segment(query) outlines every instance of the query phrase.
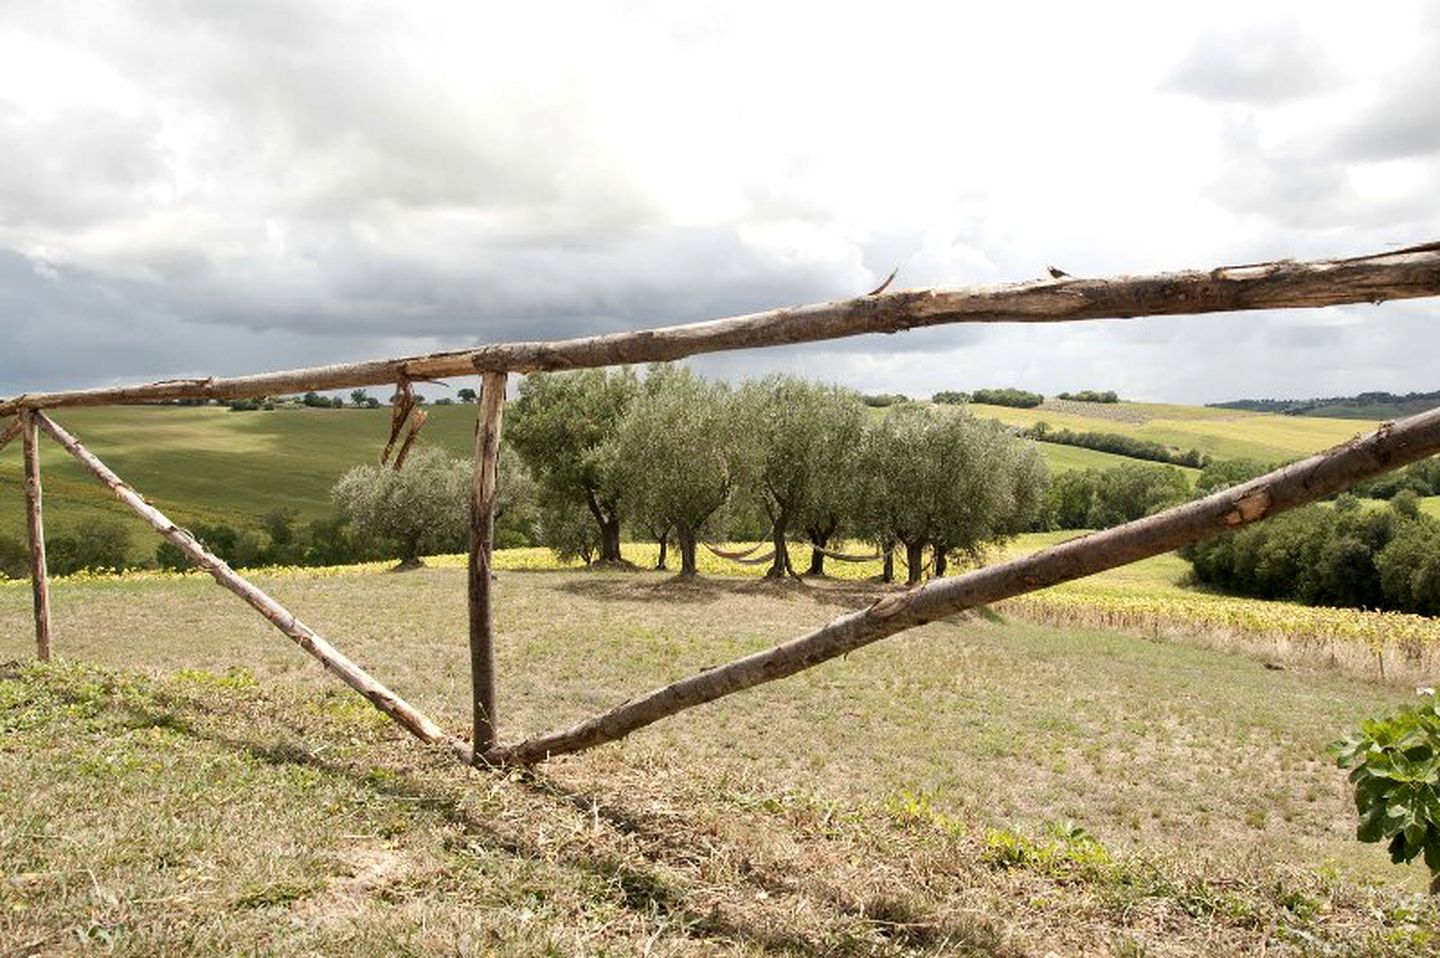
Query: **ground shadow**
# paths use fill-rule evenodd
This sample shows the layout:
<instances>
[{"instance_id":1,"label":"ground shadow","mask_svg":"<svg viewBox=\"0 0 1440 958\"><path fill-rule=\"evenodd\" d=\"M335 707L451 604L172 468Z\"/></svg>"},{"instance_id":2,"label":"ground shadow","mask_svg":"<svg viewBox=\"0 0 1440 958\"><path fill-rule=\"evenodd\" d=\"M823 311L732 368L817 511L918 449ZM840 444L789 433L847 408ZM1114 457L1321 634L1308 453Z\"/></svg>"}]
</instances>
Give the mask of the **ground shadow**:
<instances>
[{"instance_id":1,"label":"ground shadow","mask_svg":"<svg viewBox=\"0 0 1440 958\"><path fill-rule=\"evenodd\" d=\"M225 709L192 694L158 684L146 688L144 697L127 694L117 683L103 693L107 706L127 728L164 728L187 739L208 744L270 766L300 767L431 813L458 830L472 847L539 865L557 865L574 872L576 882L595 878L602 887L613 888L617 903L648 920L663 915L671 932L711 946L725 941L763 953L804 956L837 954L834 941L816 938L817 928L802 929L781 909L769 909L763 918L746 914L734 904L801 895L813 921L817 906L839 927L862 921L877 929L899 929L890 945L930 952L943 940L954 941L954 930L927 925L912 927L889 921L868 902L858 902L841 887L825 885L803 870L750 864L725 878L735 887L724 912L702 882L693 888L675 878L716 852L709 836L680 827L674 819L645 809L640 799L630 804L560 783L540 772L468 771L457 768L439 753L413 752L405 760L410 768L379 761L389 774L374 776L375 764L326 757L311 741L285 734L292 716L275 713L279 706L263 708L265 722L275 722L279 740L265 740L219 728ZM557 847L541 841L546 827L577 812L596 818L619 839L616 844L639 853L624 855L599 847ZM530 803L530 814L489 819L466 806L475 796L476 776L493 776L523 791L515 800ZM48 682L49 693L76 706L95 704L96 687L74 688ZM0 678L21 678L19 663L0 665ZM431 772L447 776L454 785L421 778ZM796 876L806 877L803 890Z\"/></svg>"}]
</instances>

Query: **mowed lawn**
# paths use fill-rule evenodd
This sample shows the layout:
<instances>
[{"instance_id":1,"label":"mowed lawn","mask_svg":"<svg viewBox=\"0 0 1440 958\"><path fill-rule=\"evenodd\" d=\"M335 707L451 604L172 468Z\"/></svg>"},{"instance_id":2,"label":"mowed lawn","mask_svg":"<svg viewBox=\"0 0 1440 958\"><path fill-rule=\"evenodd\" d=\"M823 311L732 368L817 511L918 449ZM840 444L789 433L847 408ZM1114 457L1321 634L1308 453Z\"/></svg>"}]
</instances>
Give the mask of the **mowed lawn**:
<instances>
[{"instance_id":1,"label":"mowed lawn","mask_svg":"<svg viewBox=\"0 0 1440 958\"><path fill-rule=\"evenodd\" d=\"M153 944L171 920L206 947L226 939L221 913L243 902L237 922L277 920L300 936L341 934L313 913L340 889L349 891L336 907L392 944L421 917L499 880L510 925L583 950L619 934L624 954L651 933L684 951L702 941L758 951L766 939L726 923L674 929L655 907L705 916L705 893L724 914L734 893L784 924L740 877L644 878L648 915L598 918L585 901L559 907L552 868L574 841L656 821L691 861L707 847L842 881L847 868L902 916L866 917L865 903L815 905L813 890L772 893L820 909L793 929L798 954L843 927L865 938L911 912L990 943L982 953L1025 954L1067 927L1067 908L1098 908L1090 893L1135 895L1135 872L1168 876L1160 898L1189 917L1168 931L1129 904L1069 929L1086 951L1123 940L1205 954L1204 940L1258 941L1276 907L1323 938L1325 921L1359 922L1343 936L1424 945L1430 920L1416 898L1366 919L1357 894L1407 895L1423 887L1421 869L1390 866L1381 848L1357 844L1347 784L1324 748L1352 724L1408 698L1405 692L1323 671L1269 670L1254 658L1088 630L1065 630L973 617L935 624L640 731L621 744L549 763L538 786L456 769L407 741L267 624L205 579L64 581L54 587L56 650L62 659L120 672L6 670L0 761L0 847L14 871L55 897L9 888L13 934L73 936L88 907L136 942ZM723 578L681 584L661 573L502 572L497 610L501 724L507 739L573 722L646 689L797 634L876 595L867 584L785 585ZM404 574L283 575L259 580L306 621L444 724L463 731L469 714L463 571L443 568ZM29 590L18 582L0 587L0 661L30 658ZM932 840L954 843L946 879L921 891L894 884ZM1243 920L1176 903L1187 882L1224 898ZM387 899L388 872L398 855L417 887ZM464 836L493 827L513 835L476 850ZM943 938L898 942L907 950L947 953ZM1066 868L1094 869L1097 854L1107 863L1077 890ZM1310 905L1276 905L1275 888L1289 888ZM1022 904L1005 904L1019 878L1032 883ZM411 913L386 907L419 896ZM461 933L448 917L443 942ZM767 845L746 851L753 830Z\"/></svg>"}]
</instances>

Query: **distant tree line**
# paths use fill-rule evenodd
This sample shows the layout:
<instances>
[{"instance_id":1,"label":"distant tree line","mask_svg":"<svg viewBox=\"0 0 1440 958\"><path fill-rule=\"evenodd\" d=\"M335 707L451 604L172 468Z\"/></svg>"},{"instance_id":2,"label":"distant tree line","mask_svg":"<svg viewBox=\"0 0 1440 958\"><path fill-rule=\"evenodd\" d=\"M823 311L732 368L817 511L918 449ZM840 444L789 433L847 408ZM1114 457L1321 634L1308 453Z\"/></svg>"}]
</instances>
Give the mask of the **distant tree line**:
<instances>
[{"instance_id":1,"label":"distant tree line","mask_svg":"<svg viewBox=\"0 0 1440 958\"><path fill-rule=\"evenodd\" d=\"M1078 432L1067 428L1053 429L1043 420L1028 428L1020 431L1020 435L1039 441L1071 445L1143 460L1201 469L1211 458L1196 449L1178 450L1160 443L1123 434L1093 431Z\"/></svg>"},{"instance_id":2,"label":"distant tree line","mask_svg":"<svg viewBox=\"0 0 1440 958\"><path fill-rule=\"evenodd\" d=\"M996 389L980 389L970 392L969 402L980 404L1005 406L1019 408L1032 408L1040 405L1044 400L1044 395L1015 388L1000 388Z\"/></svg>"},{"instance_id":3,"label":"distant tree line","mask_svg":"<svg viewBox=\"0 0 1440 958\"><path fill-rule=\"evenodd\" d=\"M1192 563L1195 581L1232 593L1268 599L1285 599L1310 604L1393 610L1431 615L1440 614L1440 522L1420 513L1414 491L1402 490L1383 508L1364 508L1357 497L1342 494L1332 505L1310 505L1182 550L1182 555Z\"/></svg>"},{"instance_id":4,"label":"distant tree line","mask_svg":"<svg viewBox=\"0 0 1440 958\"><path fill-rule=\"evenodd\" d=\"M1063 392L1058 394L1056 398L1063 400L1097 403L1119 403L1118 394L1114 391L1105 391L1083 390L1076 392Z\"/></svg>"},{"instance_id":5,"label":"distant tree line","mask_svg":"<svg viewBox=\"0 0 1440 958\"><path fill-rule=\"evenodd\" d=\"M231 412L265 411L289 408L310 408L333 409L351 408L360 409L377 409L383 403L363 389L354 389L349 394L349 402L339 396L327 396L313 391L297 396L272 396L231 400L222 402ZM476 390L464 388L457 391L456 398L442 397L434 400L434 405L443 406L476 401ZM175 405L206 405L206 400L192 401L178 401ZM417 402L426 403L424 396L416 395Z\"/></svg>"},{"instance_id":6,"label":"distant tree line","mask_svg":"<svg viewBox=\"0 0 1440 958\"><path fill-rule=\"evenodd\" d=\"M1325 407L1338 406L1379 406L1414 404L1440 405L1440 391L1397 394L1384 391L1370 391L1351 396L1283 400L1271 399L1246 399L1207 404L1212 407L1292 415L1302 415Z\"/></svg>"}]
</instances>

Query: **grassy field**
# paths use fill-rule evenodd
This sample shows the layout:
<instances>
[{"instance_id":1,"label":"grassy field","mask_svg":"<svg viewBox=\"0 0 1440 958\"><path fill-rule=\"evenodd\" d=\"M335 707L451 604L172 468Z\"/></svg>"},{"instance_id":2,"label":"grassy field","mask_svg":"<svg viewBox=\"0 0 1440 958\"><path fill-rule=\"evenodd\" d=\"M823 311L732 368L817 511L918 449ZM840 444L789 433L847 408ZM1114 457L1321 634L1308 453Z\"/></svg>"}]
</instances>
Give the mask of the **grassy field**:
<instances>
[{"instance_id":1,"label":"grassy field","mask_svg":"<svg viewBox=\"0 0 1440 958\"><path fill-rule=\"evenodd\" d=\"M60 410L54 417L121 476L179 522L222 522L254 528L265 514L280 508L293 508L303 520L329 514L329 490L352 465L375 462L389 433L389 409L284 409L267 412L232 413L221 407L122 406ZM64 531L88 515L130 515L56 444L42 439L42 471L45 489L47 530ZM471 455L474 408L458 406L429 406L430 419L422 433L422 442L437 443L458 455ZM23 497L18 442L0 455L0 535L20 536L23 532Z\"/></svg>"},{"instance_id":2,"label":"grassy field","mask_svg":"<svg viewBox=\"0 0 1440 958\"><path fill-rule=\"evenodd\" d=\"M1056 474L1077 469L1107 469L1122 465L1135 463L1139 460L1129 457L1073 446L1054 443L1043 442L1037 444L1052 473ZM1192 485L1200 470L1184 467L1175 467L1185 474Z\"/></svg>"},{"instance_id":3,"label":"grassy field","mask_svg":"<svg viewBox=\"0 0 1440 958\"><path fill-rule=\"evenodd\" d=\"M1103 404L1050 401L1031 409L976 405L969 407L975 415L993 418L1012 425L1029 426L1043 420L1055 428L1121 433L1183 449L1195 448L1216 458L1251 458L1266 462L1296 459L1347 440L1374 427L1374 423L1359 420L1295 417L1188 406L1132 403Z\"/></svg>"},{"instance_id":4,"label":"grassy field","mask_svg":"<svg viewBox=\"0 0 1440 958\"><path fill-rule=\"evenodd\" d=\"M1322 670L1268 670L1255 658L1098 631L972 617L939 623L642 731L620 745L550 763L535 777L465 773L411 744L258 618L205 580L152 578L60 581L54 595L57 651L75 665L0 671L0 845L10 876L0 887L0 940L38 955L100 947L124 954L203 954L252 949L289 953L1005 954L1428 953L1440 924L1415 868L1391 867L1381 849L1356 843L1344 776L1329 764L1324 746L1352 724L1407 697L1402 691ZM502 723L507 738L568 723L646 688L785 638L873 597L874 586L842 582L806 587L730 579L684 584L657 573L501 572L497 621ZM463 729L468 708L462 570L438 567L402 575L360 570L320 575L281 573L259 580L311 624L447 725ZM29 657L28 590L0 585L0 661Z\"/></svg>"}]
</instances>

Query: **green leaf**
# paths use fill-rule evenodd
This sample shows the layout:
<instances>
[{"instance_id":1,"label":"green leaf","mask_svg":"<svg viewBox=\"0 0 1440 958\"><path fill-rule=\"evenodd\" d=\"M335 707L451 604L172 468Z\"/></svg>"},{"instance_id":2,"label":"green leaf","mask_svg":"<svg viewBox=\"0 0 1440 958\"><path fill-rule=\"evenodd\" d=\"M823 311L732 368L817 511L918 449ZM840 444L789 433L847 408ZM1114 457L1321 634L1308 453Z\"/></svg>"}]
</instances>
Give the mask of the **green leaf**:
<instances>
[{"instance_id":1,"label":"green leaf","mask_svg":"<svg viewBox=\"0 0 1440 958\"><path fill-rule=\"evenodd\" d=\"M1357 827L1357 839L1363 842L1372 843L1381 841L1389 833L1384 829L1385 813L1385 807L1382 803L1373 806L1365 813Z\"/></svg>"}]
</instances>

